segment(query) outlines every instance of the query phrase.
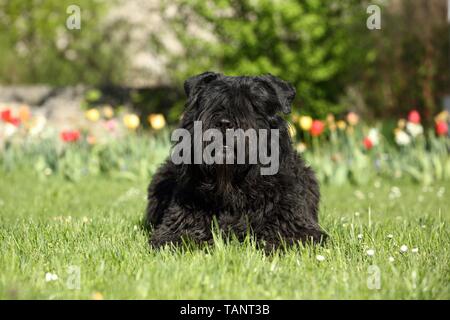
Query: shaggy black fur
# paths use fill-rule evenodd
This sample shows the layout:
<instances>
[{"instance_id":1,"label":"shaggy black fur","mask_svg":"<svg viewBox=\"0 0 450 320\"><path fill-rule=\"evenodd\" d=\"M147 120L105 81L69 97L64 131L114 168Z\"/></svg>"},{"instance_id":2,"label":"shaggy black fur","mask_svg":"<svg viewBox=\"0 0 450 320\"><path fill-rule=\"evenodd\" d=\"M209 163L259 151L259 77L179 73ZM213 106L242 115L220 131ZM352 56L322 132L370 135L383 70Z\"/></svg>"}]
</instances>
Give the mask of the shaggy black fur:
<instances>
[{"instance_id":1,"label":"shaggy black fur","mask_svg":"<svg viewBox=\"0 0 450 320\"><path fill-rule=\"evenodd\" d=\"M242 240L249 233L265 244L265 248L275 248L283 244L292 244L298 241L316 243L325 239L326 235L318 225L319 187L313 172L293 149L288 131L287 124L278 113L289 113L295 93L294 88L286 82L271 75L252 77L246 76L232 77L210 72L206 72L187 80L184 85L188 99L180 127L193 132L193 121L202 120L203 130L216 127L219 120L224 118L229 120L233 128L280 129L280 164L278 173L274 175L260 175L260 164L230 165L222 165L190 164L176 165L169 159L156 173L148 189L148 205L146 215L146 224L153 230L150 240L150 245L156 248L168 243L179 244L186 238L199 242L212 243L212 227L214 223L223 231L232 233Z\"/></svg>"}]
</instances>

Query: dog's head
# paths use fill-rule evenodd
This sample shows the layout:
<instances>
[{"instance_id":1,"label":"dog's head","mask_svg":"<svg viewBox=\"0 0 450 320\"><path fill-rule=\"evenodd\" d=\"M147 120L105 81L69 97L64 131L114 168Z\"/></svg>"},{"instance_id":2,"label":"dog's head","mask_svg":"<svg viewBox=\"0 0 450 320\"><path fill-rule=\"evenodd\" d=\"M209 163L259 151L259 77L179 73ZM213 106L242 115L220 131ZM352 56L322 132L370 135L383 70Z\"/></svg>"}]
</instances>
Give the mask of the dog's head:
<instances>
[{"instance_id":1,"label":"dog's head","mask_svg":"<svg viewBox=\"0 0 450 320\"><path fill-rule=\"evenodd\" d=\"M290 140L286 123L280 114L286 114L290 112L292 102L295 96L295 89L288 83L272 75L254 76L227 76L212 72L206 72L185 80L184 87L187 98L186 107L181 122L181 127L194 134L194 123L201 123L203 132L209 129L216 129L223 133L223 156L227 157L226 149L230 147L225 139L227 131L241 129L245 131L252 128L259 135L260 129L265 129L270 140L271 129L279 129L280 155L289 144ZM236 165L201 165L200 170L225 181L248 170L254 165L248 163L248 156L249 148L246 148L246 163ZM234 158L238 151L234 149ZM232 147L236 148L236 143Z\"/></svg>"},{"instance_id":2,"label":"dog's head","mask_svg":"<svg viewBox=\"0 0 450 320\"><path fill-rule=\"evenodd\" d=\"M279 113L289 114L291 110L291 104L295 96L295 89L288 83L272 75L254 76L226 76L218 73L206 72L188 79L184 82L184 88L188 99L182 125L188 125L194 121L202 121L205 129L210 128L226 129L233 128L250 129L248 128L260 129L280 128L286 125Z\"/></svg>"}]
</instances>

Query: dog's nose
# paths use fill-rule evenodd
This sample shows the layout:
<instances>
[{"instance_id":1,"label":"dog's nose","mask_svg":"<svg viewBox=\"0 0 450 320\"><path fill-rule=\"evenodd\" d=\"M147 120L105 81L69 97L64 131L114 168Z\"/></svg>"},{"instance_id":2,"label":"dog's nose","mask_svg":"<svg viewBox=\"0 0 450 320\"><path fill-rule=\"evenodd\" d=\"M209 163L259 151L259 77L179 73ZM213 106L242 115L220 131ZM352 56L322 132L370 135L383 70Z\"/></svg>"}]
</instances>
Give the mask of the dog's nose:
<instances>
[{"instance_id":1,"label":"dog's nose","mask_svg":"<svg viewBox=\"0 0 450 320\"><path fill-rule=\"evenodd\" d=\"M218 127L222 129L231 129L233 127L231 121L228 120L228 119L222 118L224 119L220 119L218 123Z\"/></svg>"}]
</instances>

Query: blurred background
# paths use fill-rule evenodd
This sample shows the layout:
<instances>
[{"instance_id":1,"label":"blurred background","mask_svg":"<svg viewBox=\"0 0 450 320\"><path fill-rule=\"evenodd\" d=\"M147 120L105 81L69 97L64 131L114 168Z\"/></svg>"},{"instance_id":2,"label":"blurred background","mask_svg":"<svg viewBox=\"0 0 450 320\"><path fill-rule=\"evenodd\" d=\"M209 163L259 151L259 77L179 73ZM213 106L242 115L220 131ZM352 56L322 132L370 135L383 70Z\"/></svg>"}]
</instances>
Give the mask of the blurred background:
<instances>
[{"instance_id":1,"label":"blurred background","mask_svg":"<svg viewBox=\"0 0 450 320\"><path fill-rule=\"evenodd\" d=\"M183 82L187 77L209 70L235 75L272 73L292 83L297 91L292 114L287 118L292 124L292 135L299 151L334 145L338 149L328 157L332 164L354 156L341 154L345 144L352 150L356 148L372 162L392 154L379 146L384 142L392 144L396 153L421 135L424 141L415 143L430 153L433 139L448 136L448 112L450 105L450 16L448 0L386 0L380 1L344 0L243 0L185 1L147 0L79 1L51 0L0 0L0 107L4 126L0 133L0 144L4 149L15 139L31 134L42 136L46 126L52 127L62 142L84 141L90 145L107 140L97 127L104 128L111 132L121 125L125 133L147 130L151 134L176 123L182 113L184 101ZM441 140L442 172L448 165L448 140ZM367 25L377 12L367 9L374 4L379 10L379 28L372 30ZM50 163L47 155L41 167L57 170L58 165ZM353 135L354 145L349 145L348 135ZM78 27L69 26L79 19Z\"/></svg>"}]
</instances>

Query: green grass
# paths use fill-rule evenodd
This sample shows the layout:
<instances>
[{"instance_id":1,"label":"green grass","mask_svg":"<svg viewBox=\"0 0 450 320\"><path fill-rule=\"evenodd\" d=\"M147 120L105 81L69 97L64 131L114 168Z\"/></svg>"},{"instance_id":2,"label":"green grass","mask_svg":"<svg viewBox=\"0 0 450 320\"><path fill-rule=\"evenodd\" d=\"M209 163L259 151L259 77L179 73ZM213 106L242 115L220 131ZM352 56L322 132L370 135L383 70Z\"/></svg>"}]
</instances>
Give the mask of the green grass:
<instances>
[{"instance_id":1,"label":"green grass","mask_svg":"<svg viewBox=\"0 0 450 320\"><path fill-rule=\"evenodd\" d=\"M146 233L139 227L145 204L146 181L134 182L103 177L85 178L75 184L56 177L41 180L33 176L17 172L0 174L0 299L58 299L75 298L90 299L95 296L107 299L125 298L150 299L182 298L189 299L243 298L262 299L450 299L449 202L450 183L440 183L428 188L407 183L381 181L362 187L348 185L341 187L324 187L321 214L321 224L332 237L324 247L297 247L270 257L255 249L251 243L225 245L220 239L214 249L181 251L165 250L157 252L148 249ZM371 276L371 264L380 269L380 289L369 289L366 283L377 276ZM80 290L70 288L74 275L68 272L70 266L80 267ZM46 282L45 277L46 272L57 274L58 280ZM400 253L401 245L407 245L407 253ZM399 188L401 195L391 191L394 185ZM372 257L366 253L369 249L376 251ZM317 255L325 256L325 261L318 261ZM419 252L411 252L416 246Z\"/></svg>"}]
</instances>

